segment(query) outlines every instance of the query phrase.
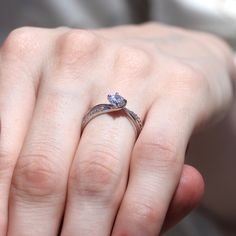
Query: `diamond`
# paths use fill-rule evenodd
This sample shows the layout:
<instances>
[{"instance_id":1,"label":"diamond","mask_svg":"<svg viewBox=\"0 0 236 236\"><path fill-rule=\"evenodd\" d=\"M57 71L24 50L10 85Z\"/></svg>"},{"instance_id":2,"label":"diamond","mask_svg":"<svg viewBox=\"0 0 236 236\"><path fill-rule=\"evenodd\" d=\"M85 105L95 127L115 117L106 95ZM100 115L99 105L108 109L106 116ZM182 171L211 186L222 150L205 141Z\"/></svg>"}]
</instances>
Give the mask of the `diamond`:
<instances>
[{"instance_id":1,"label":"diamond","mask_svg":"<svg viewBox=\"0 0 236 236\"><path fill-rule=\"evenodd\" d=\"M127 100L123 98L123 97L119 95L120 94L116 92L115 95L108 95L107 98L109 102L113 105L117 107L124 107L126 105L127 101Z\"/></svg>"}]
</instances>

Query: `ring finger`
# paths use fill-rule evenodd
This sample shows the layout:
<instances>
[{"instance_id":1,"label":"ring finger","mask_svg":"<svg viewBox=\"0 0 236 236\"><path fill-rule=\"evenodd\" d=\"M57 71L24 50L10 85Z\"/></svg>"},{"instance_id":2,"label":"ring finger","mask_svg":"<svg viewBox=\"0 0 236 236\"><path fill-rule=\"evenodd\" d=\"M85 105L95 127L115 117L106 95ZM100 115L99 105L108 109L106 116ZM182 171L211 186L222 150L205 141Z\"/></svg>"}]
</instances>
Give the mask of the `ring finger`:
<instances>
[{"instance_id":1,"label":"ring finger","mask_svg":"<svg viewBox=\"0 0 236 236\"><path fill-rule=\"evenodd\" d=\"M94 119L85 127L71 170L69 185L67 207L63 224L62 235L94 235L99 236L110 235L115 216L127 184L128 173L130 157L135 140L135 131L129 120L119 113L113 115L106 114L99 116ZM140 105L143 100L141 95L135 98L135 94L131 93L127 95L128 101L128 108L137 112L143 118L145 111L146 104ZM100 101L105 100L101 97Z\"/></svg>"}]
</instances>

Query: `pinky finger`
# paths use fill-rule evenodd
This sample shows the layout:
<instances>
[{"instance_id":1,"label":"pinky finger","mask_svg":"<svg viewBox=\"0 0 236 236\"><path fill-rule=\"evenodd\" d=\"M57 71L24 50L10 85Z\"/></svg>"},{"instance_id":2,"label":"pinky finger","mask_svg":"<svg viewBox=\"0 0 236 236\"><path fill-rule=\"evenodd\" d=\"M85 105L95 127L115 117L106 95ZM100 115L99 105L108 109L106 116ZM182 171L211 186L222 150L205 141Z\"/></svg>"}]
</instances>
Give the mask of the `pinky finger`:
<instances>
[{"instance_id":1,"label":"pinky finger","mask_svg":"<svg viewBox=\"0 0 236 236\"><path fill-rule=\"evenodd\" d=\"M167 99L163 98L154 104L148 113L143 129L135 145L130 166L130 175L128 185L117 216L112 235L115 236L127 235L144 236L159 235L169 206L179 182L181 176L186 148L189 138L194 128L195 120L193 116L188 116L182 111L187 109L187 105L181 102L177 103L176 98L172 99L170 97ZM192 110L189 114L193 114Z\"/></svg>"}]
</instances>

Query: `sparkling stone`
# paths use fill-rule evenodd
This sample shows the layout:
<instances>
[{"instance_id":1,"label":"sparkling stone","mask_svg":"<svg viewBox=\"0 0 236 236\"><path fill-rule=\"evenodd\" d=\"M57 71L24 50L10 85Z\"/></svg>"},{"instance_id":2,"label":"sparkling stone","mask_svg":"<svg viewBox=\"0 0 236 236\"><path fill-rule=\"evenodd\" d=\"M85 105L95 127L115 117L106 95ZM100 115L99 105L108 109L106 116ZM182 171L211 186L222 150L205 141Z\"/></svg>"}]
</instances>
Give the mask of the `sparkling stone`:
<instances>
[{"instance_id":1,"label":"sparkling stone","mask_svg":"<svg viewBox=\"0 0 236 236\"><path fill-rule=\"evenodd\" d=\"M127 101L126 99L125 99L117 93L114 94L116 95L108 95L107 98L109 102L113 105L117 107L122 107L126 105Z\"/></svg>"}]
</instances>

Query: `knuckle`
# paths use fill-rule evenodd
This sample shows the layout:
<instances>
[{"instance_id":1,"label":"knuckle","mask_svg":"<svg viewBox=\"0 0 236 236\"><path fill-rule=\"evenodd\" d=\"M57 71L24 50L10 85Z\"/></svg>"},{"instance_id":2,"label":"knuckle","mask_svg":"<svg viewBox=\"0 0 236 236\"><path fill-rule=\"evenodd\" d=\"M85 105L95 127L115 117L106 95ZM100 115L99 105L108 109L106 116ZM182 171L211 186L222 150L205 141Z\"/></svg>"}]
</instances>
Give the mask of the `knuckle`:
<instances>
[{"instance_id":1,"label":"knuckle","mask_svg":"<svg viewBox=\"0 0 236 236\"><path fill-rule=\"evenodd\" d=\"M152 64L152 58L149 52L146 50L140 48L129 46L121 46L117 51L115 61L115 69L122 73L122 72L132 77L141 77L150 73Z\"/></svg>"},{"instance_id":2,"label":"knuckle","mask_svg":"<svg viewBox=\"0 0 236 236\"><path fill-rule=\"evenodd\" d=\"M141 202L134 201L126 208L128 208L132 215L133 219L137 222L138 222L146 228L148 223L148 225L152 224L156 225L159 221L162 216L163 218L163 215L161 215L161 209L159 206L158 211L156 204L153 204Z\"/></svg>"},{"instance_id":3,"label":"knuckle","mask_svg":"<svg viewBox=\"0 0 236 236\"><path fill-rule=\"evenodd\" d=\"M16 189L18 193L27 196L32 196L39 197L48 196L62 192L63 186L63 182L60 178L61 174L59 176L58 168L54 166L56 164L48 160L53 159L48 156L43 154L31 154L29 155L21 156L18 163L13 177L12 186Z\"/></svg>"},{"instance_id":4,"label":"knuckle","mask_svg":"<svg viewBox=\"0 0 236 236\"><path fill-rule=\"evenodd\" d=\"M59 40L57 50L60 56L59 57L60 60L59 63L65 65L63 64L69 65L77 63L82 60L85 59L87 60L93 57L99 46L100 45L98 36L91 32L92 31L82 30L70 30L62 35Z\"/></svg>"},{"instance_id":5,"label":"knuckle","mask_svg":"<svg viewBox=\"0 0 236 236\"><path fill-rule=\"evenodd\" d=\"M168 138L159 136L157 140L146 140L138 143L137 145L136 152L137 164L142 165L140 166L146 165L144 166L150 165L151 168L154 168L164 172L178 170L182 163L182 158L180 158L180 153L179 153L177 145L172 141Z\"/></svg>"},{"instance_id":6,"label":"knuckle","mask_svg":"<svg viewBox=\"0 0 236 236\"><path fill-rule=\"evenodd\" d=\"M9 34L4 44L3 45L3 52L5 52L9 54L13 54L20 57L25 55L32 51L32 50L38 46L38 35L36 32L35 28L31 27L22 27L14 30Z\"/></svg>"},{"instance_id":7,"label":"knuckle","mask_svg":"<svg viewBox=\"0 0 236 236\"><path fill-rule=\"evenodd\" d=\"M76 183L72 184L76 189L77 192L81 195L99 197L109 200L111 200L111 192L116 189L117 185L119 182L119 175L117 159L112 156L109 152L103 151L97 151L91 153L87 155L87 159L83 161L78 161L76 168L73 169L71 175L71 180Z\"/></svg>"},{"instance_id":8,"label":"knuckle","mask_svg":"<svg viewBox=\"0 0 236 236\"><path fill-rule=\"evenodd\" d=\"M209 84L203 72L187 64L181 63L177 63L177 67L175 71L175 81L174 86L177 86L181 91L185 90L184 91L191 94L195 94L199 92L201 93L204 92L209 93Z\"/></svg>"}]
</instances>

